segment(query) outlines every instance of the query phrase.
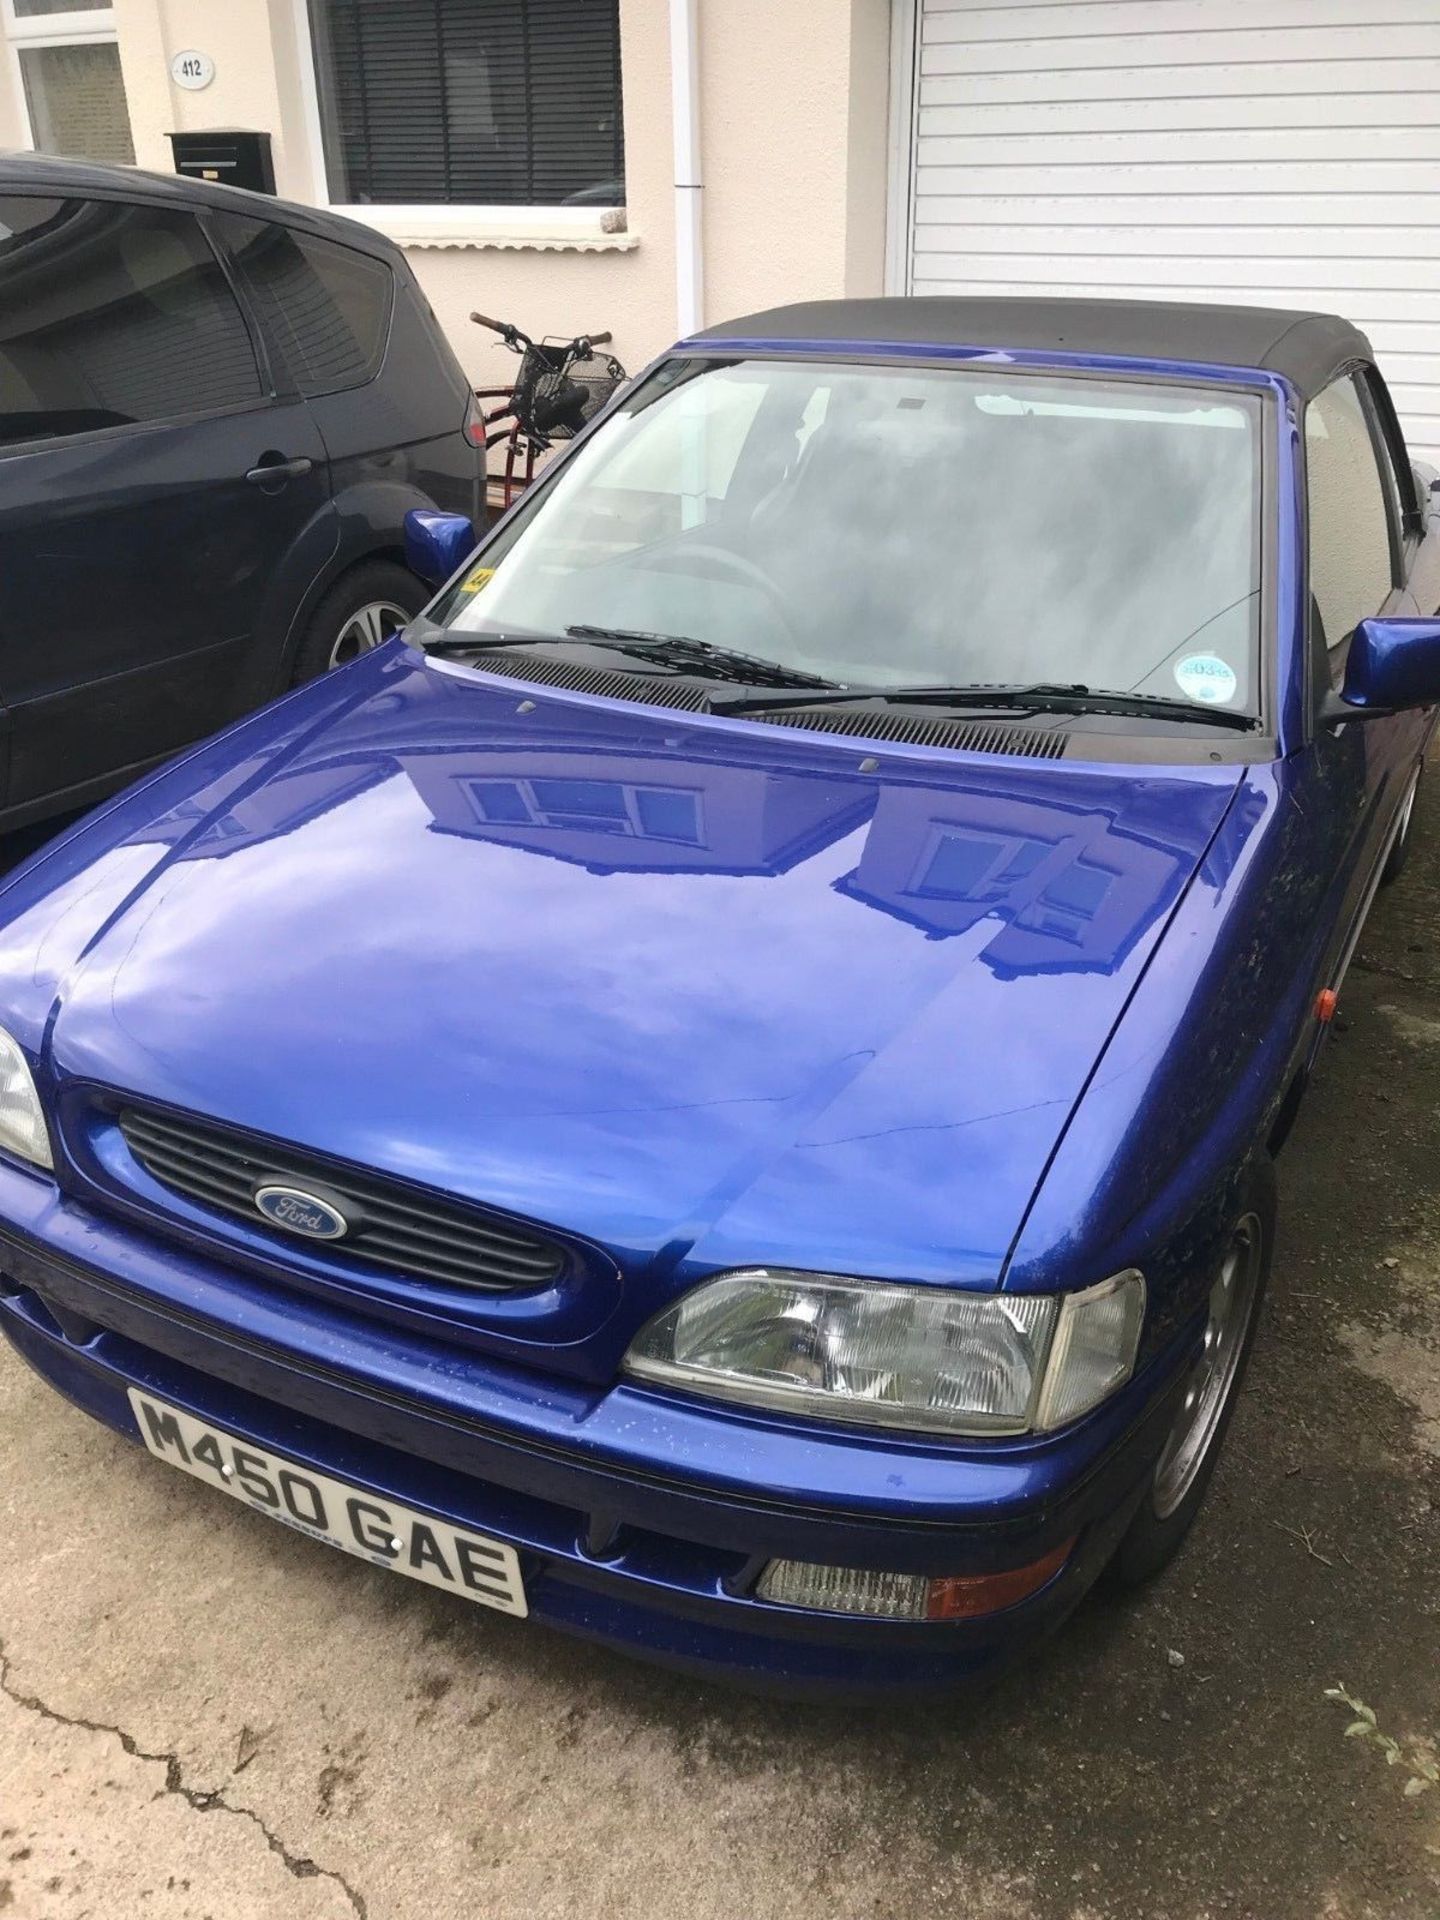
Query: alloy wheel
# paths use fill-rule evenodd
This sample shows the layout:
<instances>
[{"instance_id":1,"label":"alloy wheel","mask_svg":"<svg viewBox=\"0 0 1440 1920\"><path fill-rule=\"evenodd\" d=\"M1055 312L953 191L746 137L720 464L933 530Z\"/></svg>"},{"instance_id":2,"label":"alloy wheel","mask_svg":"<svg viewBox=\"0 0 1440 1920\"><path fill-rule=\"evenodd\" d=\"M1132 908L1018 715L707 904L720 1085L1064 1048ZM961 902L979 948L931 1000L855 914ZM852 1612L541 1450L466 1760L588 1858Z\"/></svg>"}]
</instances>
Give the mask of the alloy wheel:
<instances>
[{"instance_id":1,"label":"alloy wheel","mask_svg":"<svg viewBox=\"0 0 1440 1920\"><path fill-rule=\"evenodd\" d=\"M357 608L343 624L331 649L327 666L333 669L377 648L406 625L411 615L392 602L377 601Z\"/></svg>"},{"instance_id":2,"label":"alloy wheel","mask_svg":"<svg viewBox=\"0 0 1440 1920\"><path fill-rule=\"evenodd\" d=\"M1395 850L1402 848L1409 834L1418 792L1420 775L1418 771L1413 778L1401 809L1398 827L1392 845Z\"/></svg>"},{"instance_id":3,"label":"alloy wheel","mask_svg":"<svg viewBox=\"0 0 1440 1920\"><path fill-rule=\"evenodd\" d=\"M1237 1222L1210 1295L1208 1316L1201 1355L1187 1385L1184 1401L1156 1468L1152 1503L1158 1517L1165 1520L1181 1506L1195 1483L1216 1439L1241 1363L1258 1296L1263 1254L1263 1231L1259 1218L1252 1212Z\"/></svg>"}]
</instances>

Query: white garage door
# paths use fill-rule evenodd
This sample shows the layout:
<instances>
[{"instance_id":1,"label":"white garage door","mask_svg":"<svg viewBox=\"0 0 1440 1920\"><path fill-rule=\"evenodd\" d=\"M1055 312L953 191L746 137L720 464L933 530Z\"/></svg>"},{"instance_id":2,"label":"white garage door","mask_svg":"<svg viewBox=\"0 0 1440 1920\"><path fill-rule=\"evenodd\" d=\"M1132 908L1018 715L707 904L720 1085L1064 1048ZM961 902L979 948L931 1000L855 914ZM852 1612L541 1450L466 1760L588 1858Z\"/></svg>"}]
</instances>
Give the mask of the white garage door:
<instances>
[{"instance_id":1,"label":"white garage door","mask_svg":"<svg viewBox=\"0 0 1440 1920\"><path fill-rule=\"evenodd\" d=\"M957 0L920 0L908 276L914 293L1065 293L1201 299L1338 311L1366 330L1392 388L1413 451L1440 466L1440 0Z\"/></svg>"}]
</instances>

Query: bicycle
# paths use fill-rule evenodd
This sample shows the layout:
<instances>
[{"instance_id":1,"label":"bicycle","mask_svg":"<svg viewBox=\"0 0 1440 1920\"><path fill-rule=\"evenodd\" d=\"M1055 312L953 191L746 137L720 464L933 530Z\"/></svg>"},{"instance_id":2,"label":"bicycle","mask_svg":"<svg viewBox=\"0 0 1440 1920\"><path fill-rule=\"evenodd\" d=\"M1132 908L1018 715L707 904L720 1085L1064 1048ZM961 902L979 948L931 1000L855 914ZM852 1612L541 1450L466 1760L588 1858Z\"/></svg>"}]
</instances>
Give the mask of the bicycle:
<instances>
[{"instance_id":1,"label":"bicycle","mask_svg":"<svg viewBox=\"0 0 1440 1920\"><path fill-rule=\"evenodd\" d=\"M521 364L513 388L476 389L477 400L503 403L482 412L486 453L504 443L506 450L503 478L487 474L487 487L494 480L500 487L502 508L508 508L533 480L537 459L559 441L572 438L604 405L628 375L618 359L594 351L612 341L609 331L564 340L550 336L537 343L515 326L472 311L470 320L498 334L506 347L520 356Z\"/></svg>"}]
</instances>

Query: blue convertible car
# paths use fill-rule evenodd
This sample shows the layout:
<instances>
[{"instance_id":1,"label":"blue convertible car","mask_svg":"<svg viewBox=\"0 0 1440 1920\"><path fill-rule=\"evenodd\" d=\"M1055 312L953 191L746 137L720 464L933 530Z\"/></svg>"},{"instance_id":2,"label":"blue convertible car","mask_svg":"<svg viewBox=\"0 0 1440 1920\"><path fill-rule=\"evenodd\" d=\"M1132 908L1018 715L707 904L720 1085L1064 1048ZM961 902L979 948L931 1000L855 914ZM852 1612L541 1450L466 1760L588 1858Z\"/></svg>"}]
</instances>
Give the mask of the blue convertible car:
<instances>
[{"instance_id":1,"label":"blue convertible car","mask_svg":"<svg viewBox=\"0 0 1440 1920\"><path fill-rule=\"evenodd\" d=\"M1373 890L1401 862L1440 678L1440 529L1362 335L1332 316L1212 307L928 299L792 307L712 330L673 349L615 401L478 548L465 522L416 519L412 556L447 584L407 635L234 728L90 817L0 889L0 1320L14 1346L58 1390L164 1460L312 1535L438 1587L693 1669L804 1689L926 1687L988 1675L1063 1617L1100 1575L1135 1583L1172 1555L1201 1502L1240 1384L1272 1253L1275 1155L1298 1108Z\"/></svg>"}]
</instances>

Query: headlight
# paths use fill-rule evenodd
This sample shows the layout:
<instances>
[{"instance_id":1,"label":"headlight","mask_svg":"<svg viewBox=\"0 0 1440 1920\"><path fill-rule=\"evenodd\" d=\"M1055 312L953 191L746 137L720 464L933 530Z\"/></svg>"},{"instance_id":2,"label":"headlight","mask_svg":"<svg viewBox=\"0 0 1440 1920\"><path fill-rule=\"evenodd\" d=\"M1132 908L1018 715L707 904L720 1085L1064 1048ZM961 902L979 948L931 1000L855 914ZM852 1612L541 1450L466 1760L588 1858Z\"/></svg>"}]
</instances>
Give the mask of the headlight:
<instances>
[{"instance_id":1,"label":"headlight","mask_svg":"<svg viewBox=\"0 0 1440 1920\"><path fill-rule=\"evenodd\" d=\"M0 1147L40 1167L51 1170L53 1162L46 1121L24 1053L12 1037L0 1029Z\"/></svg>"},{"instance_id":2,"label":"headlight","mask_svg":"<svg viewBox=\"0 0 1440 1920\"><path fill-rule=\"evenodd\" d=\"M755 1406L871 1425L963 1434L1017 1433L1071 1422L1125 1382L1133 1368L1144 1311L1144 1280L1133 1270L1083 1292L1058 1297L970 1293L775 1270L730 1273L702 1284L652 1320L635 1339L624 1364L632 1376Z\"/></svg>"}]
</instances>

